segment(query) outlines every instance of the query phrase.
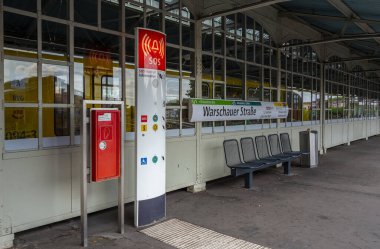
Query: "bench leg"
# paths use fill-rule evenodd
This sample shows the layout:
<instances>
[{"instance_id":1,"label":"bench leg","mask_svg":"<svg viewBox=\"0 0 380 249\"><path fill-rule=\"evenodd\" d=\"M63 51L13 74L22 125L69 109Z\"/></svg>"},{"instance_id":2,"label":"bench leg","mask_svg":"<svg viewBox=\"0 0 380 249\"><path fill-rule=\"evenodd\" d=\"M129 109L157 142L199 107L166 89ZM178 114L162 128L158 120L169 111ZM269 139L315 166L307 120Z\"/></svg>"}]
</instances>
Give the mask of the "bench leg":
<instances>
[{"instance_id":1,"label":"bench leg","mask_svg":"<svg viewBox=\"0 0 380 249\"><path fill-rule=\"evenodd\" d=\"M250 172L246 174L245 175L245 188L250 189L253 187L253 174L254 173Z\"/></svg>"},{"instance_id":2,"label":"bench leg","mask_svg":"<svg viewBox=\"0 0 380 249\"><path fill-rule=\"evenodd\" d=\"M287 161L289 162L284 162L283 164L284 170L284 174L290 176L291 174L291 161Z\"/></svg>"}]
</instances>

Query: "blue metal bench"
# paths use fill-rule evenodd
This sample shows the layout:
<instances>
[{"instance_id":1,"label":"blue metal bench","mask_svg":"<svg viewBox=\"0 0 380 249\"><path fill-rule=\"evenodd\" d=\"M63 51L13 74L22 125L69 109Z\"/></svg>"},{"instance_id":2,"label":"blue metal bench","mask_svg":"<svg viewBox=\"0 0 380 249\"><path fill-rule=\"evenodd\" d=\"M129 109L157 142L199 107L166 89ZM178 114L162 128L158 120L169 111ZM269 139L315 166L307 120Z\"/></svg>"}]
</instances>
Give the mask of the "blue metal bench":
<instances>
[{"instance_id":1,"label":"blue metal bench","mask_svg":"<svg viewBox=\"0 0 380 249\"><path fill-rule=\"evenodd\" d=\"M245 188L252 189L253 181L253 172L265 168L269 166L263 161L259 161L243 162L241 159L239 145L238 141L235 138L230 140L225 140L223 143L224 150L226 163L231 170L231 176L238 176L245 175Z\"/></svg>"},{"instance_id":2,"label":"blue metal bench","mask_svg":"<svg viewBox=\"0 0 380 249\"><path fill-rule=\"evenodd\" d=\"M260 157L260 160L264 160L270 162L274 162L272 163L277 164L281 163L284 168L284 174L289 175L291 175L291 161L295 159L291 156L287 155L271 155L268 144L267 138L264 136L257 136L256 138L255 136L255 140L258 156L259 159Z\"/></svg>"},{"instance_id":3,"label":"blue metal bench","mask_svg":"<svg viewBox=\"0 0 380 249\"><path fill-rule=\"evenodd\" d=\"M282 133L281 132L280 137L282 148L283 153L293 155L300 156L304 154L306 154L305 153L298 151L293 151L292 149L290 140L289 135L288 133Z\"/></svg>"}]
</instances>

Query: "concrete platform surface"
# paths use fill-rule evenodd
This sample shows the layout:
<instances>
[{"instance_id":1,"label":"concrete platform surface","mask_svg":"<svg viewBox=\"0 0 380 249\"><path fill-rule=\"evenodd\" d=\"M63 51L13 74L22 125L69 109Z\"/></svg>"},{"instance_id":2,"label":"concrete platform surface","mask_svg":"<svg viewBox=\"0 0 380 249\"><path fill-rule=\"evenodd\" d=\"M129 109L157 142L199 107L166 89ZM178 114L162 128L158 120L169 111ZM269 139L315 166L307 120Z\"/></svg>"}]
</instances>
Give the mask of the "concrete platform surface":
<instances>
[{"instance_id":1,"label":"concrete platform surface","mask_svg":"<svg viewBox=\"0 0 380 249\"><path fill-rule=\"evenodd\" d=\"M294 176L288 177L281 174L282 169L268 169L254 174L254 190L243 189L243 178L224 178L207 184L207 191L194 194L181 190L169 193L167 197L168 218L177 218L228 235L275 249L299 249L303 248L328 249L380 249L380 137L374 137L366 141L359 141L347 146L341 146L328 150L327 154L320 157L320 167L313 169L293 168ZM140 233L133 226L133 205L129 204L126 207L126 232L123 236L116 233L117 209L111 209L89 215L89 248L172 248ZM79 218L62 222L16 234L15 247L20 249L51 248L59 249L80 248Z\"/></svg>"}]
</instances>

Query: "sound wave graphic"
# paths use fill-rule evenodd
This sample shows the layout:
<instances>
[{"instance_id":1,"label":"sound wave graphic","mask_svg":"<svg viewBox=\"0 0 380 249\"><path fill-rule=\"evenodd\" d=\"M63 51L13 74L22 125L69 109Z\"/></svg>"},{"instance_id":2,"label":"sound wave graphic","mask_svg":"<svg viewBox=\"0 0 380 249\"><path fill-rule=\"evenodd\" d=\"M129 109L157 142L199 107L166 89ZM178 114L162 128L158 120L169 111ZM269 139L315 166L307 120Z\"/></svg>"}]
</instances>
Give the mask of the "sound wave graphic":
<instances>
[{"instance_id":1,"label":"sound wave graphic","mask_svg":"<svg viewBox=\"0 0 380 249\"><path fill-rule=\"evenodd\" d=\"M164 58L165 53L164 50L165 52L164 42L162 38L159 43L160 43L159 48L159 53L162 58Z\"/></svg>"},{"instance_id":2,"label":"sound wave graphic","mask_svg":"<svg viewBox=\"0 0 380 249\"><path fill-rule=\"evenodd\" d=\"M150 46L151 41L150 36L149 38L148 34L146 34L143 36L142 43L142 49L145 56L147 56L151 51L151 44Z\"/></svg>"},{"instance_id":3,"label":"sound wave graphic","mask_svg":"<svg viewBox=\"0 0 380 249\"><path fill-rule=\"evenodd\" d=\"M162 39L159 41L159 45L157 47L157 41L155 40L154 39L153 44L152 44L152 40L147 33L143 37L141 46L144 54L144 56L148 56L153 50L154 53L158 52L161 57L164 58L165 54L165 48L164 39ZM154 45L154 48L151 47Z\"/></svg>"}]
</instances>

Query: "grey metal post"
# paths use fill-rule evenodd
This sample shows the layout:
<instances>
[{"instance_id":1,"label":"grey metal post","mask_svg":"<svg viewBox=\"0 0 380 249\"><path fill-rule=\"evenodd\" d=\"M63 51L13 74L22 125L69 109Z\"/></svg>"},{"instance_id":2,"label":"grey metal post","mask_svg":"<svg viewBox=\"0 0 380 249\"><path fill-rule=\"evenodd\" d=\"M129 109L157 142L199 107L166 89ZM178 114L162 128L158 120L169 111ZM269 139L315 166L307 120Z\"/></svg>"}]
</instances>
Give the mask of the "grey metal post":
<instances>
[{"instance_id":1,"label":"grey metal post","mask_svg":"<svg viewBox=\"0 0 380 249\"><path fill-rule=\"evenodd\" d=\"M81 181L81 185L80 183L81 189L81 242L83 247L87 247L88 243L88 232L87 209L87 155L87 125L88 121L87 114L87 101L84 99L82 109L82 121L81 132L82 142L81 140L82 146L82 156Z\"/></svg>"},{"instance_id":2,"label":"grey metal post","mask_svg":"<svg viewBox=\"0 0 380 249\"><path fill-rule=\"evenodd\" d=\"M321 121L322 137L321 135L322 141L322 149L323 153L326 153L325 142L325 124L326 126L325 107L325 84L326 84L325 77L325 63L321 63L320 68L320 74L321 86L320 91L322 103L321 106L321 113L320 117Z\"/></svg>"},{"instance_id":3,"label":"grey metal post","mask_svg":"<svg viewBox=\"0 0 380 249\"><path fill-rule=\"evenodd\" d=\"M123 155L124 155L125 143L124 144L125 138L125 111L126 91L126 78L125 61L126 49L125 47L126 39L123 35L120 39L121 39L121 46L120 50L121 54L120 58L121 70L121 74L122 94L121 98L123 103L121 110L121 150ZM124 157L122 155L121 160L120 177L118 181L119 187L118 195L119 195L118 211L119 223L119 232L124 235L124 220L125 222L124 213L124 166L125 162L124 161ZM120 10L120 24L122 33L125 33L125 0L120 0L121 9Z\"/></svg>"},{"instance_id":4,"label":"grey metal post","mask_svg":"<svg viewBox=\"0 0 380 249\"><path fill-rule=\"evenodd\" d=\"M82 158L81 181L81 238L82 246L87 247L88 245L88 223L87 200L87 185L89 181L88 156L88 151L87 124L89 123L89 119L87 116L87 105L119 105L121 110L121 120L120 125L121 137L120 170L120 176L118 180L118 224L120 233L123 234L124 232L124 164L124 145L125 109L125 105L124 101L112 101L90 100L83 100L82 107L82 125L81 129L82 145ZM111 109L109 108L103 108L106 109Z\"/></svg>"},{"instance_id":5,"label":"grey metal post","mask_svg":"<svg viewBox=\"0 0 380 249\"><path fill-rule=\"evenodd\" d=\"M280 102L281 100L281 66L282 68L281 61L281 48L277 48L277 53L276 57L277 63L277 83L276 81L277 89L277 99L276 101ZM279 129L281 120L279 119L277 119L277 129L278 127ZM286 91L285 93L285 99L286 97Z\"/></svg>"}]
</instances>

